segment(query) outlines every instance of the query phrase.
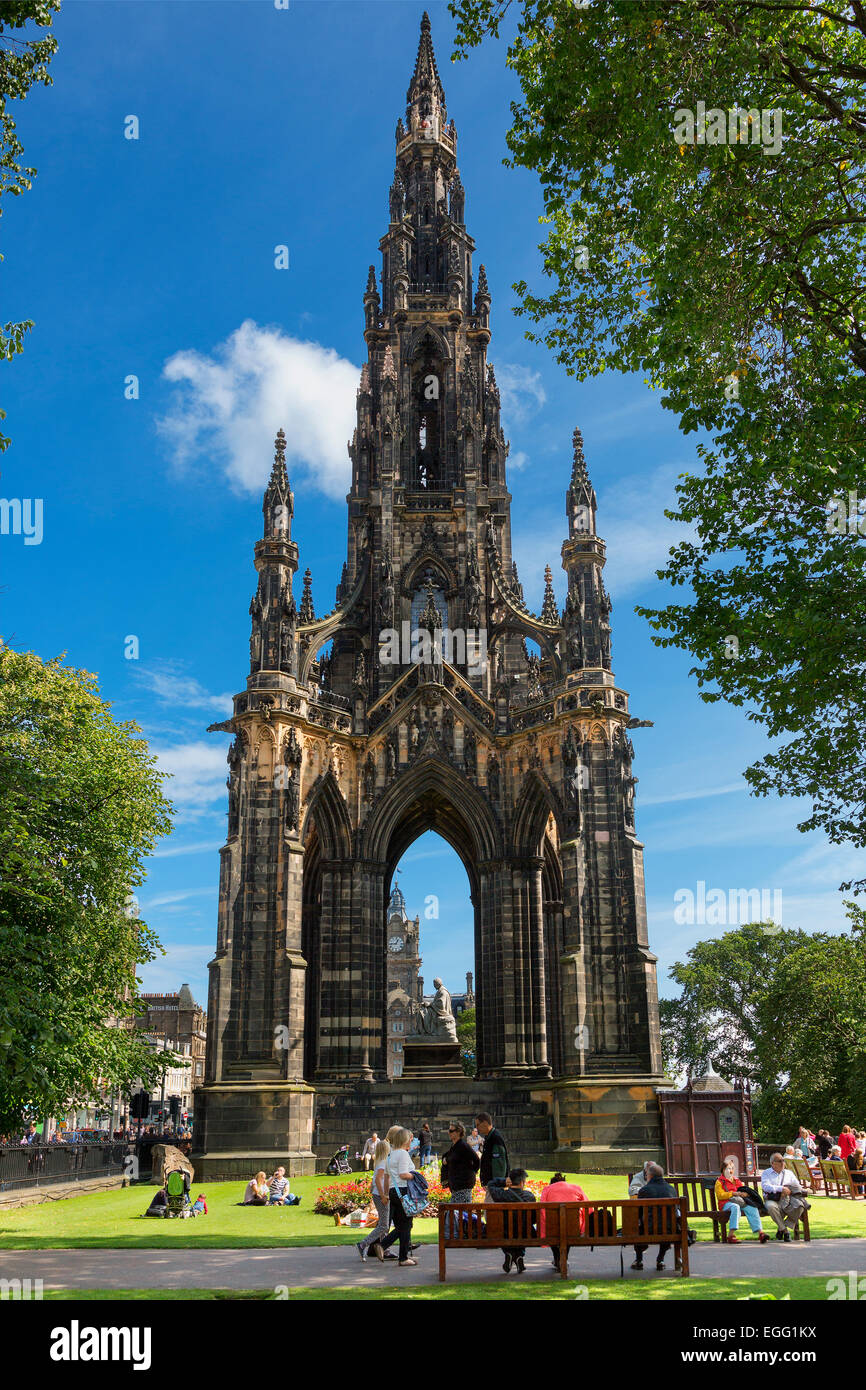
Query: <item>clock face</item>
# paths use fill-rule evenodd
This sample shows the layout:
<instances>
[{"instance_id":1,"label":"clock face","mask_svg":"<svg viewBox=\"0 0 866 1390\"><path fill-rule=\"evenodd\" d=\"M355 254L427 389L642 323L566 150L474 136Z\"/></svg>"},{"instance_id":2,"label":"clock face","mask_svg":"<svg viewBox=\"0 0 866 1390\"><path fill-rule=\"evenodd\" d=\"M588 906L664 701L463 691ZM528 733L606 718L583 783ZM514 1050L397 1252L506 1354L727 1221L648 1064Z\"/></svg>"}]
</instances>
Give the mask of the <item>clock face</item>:
<instances>
[{"instance_id":1,"label":"clock face","mask_svg":"<svg viewBox=\"0 0 866 1390\"><path fill-rule=\"evenodd\" d=\"M402 936L398 935L393 935L389 941L389 950L394 953L398 953L402 951L404 946L404 941Z\"/></svg>"}]
</instances>

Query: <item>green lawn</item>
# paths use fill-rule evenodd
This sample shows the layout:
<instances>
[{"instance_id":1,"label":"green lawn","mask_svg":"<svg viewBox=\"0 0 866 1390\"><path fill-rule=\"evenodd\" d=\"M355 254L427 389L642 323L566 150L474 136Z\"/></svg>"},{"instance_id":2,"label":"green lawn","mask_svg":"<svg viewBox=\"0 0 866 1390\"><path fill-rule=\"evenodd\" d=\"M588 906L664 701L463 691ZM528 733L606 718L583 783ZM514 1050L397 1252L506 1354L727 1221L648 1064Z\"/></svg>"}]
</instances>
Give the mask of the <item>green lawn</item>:
<instances>
[{"instance_id":1,"label":"green lawn","mask_svg":"<svg viewBox=\"0 0 866 1390\"><path fill-rule=\"evenodd\" d=\"M791 1301L827 1301L825 1277L805 1277L755 1280L691 1278L687 1280L644 1281L588 1280L579 1286L571 1280L539 1284L516 1281L465 1285L449 1284L418 1288L395 1287L364 1289L356 1286L318 1290L301 1287L289 1287L289 1300L355 1301L386 1300L576 1301L578 1288L585 1289L588 1301L675 1301L734 1301L757 1293L774 1295L777 1300L789 1297ZM278 1301L272 1291L192 1290L78 1290L45 1293L45 1301L106 1301L127 1300L208 1301L223 1300Z\"/></svg>"},{"instance_id":2,"label":"green lawn","mask_svg":"<svg viewBox=\"0 0 866 1390\"><path fill-rule=\"evenodd\" d=\"M141 1248L239 1248L337 1245L357 1241L360 1232L356 1228L334 1227L333 1218L313 1214L316 1189L335 1180L327 1176L292 1179L292 1187L303 1198L300 1208L240 1207L244 1183L196 1184L194 1191L205 1190L209 1208L209 1216L183 1221L165 1221L142 1218L154 1189L145 1185L97 1193L0 1212L0 1249ZM811 1224L813 1237L866 1236L866 1203L818 1197L812 1199ZM580 1180L588 1197L611 1198L624 1195L625 1179L617 1175L589 1175ZM417 1220L414 1228L420 1241L427 1243L438 1239L435 1220ZM700 1239L711 1239L710 1222L700 1220L693 1222Z\"/></svg>"}]
</instances>

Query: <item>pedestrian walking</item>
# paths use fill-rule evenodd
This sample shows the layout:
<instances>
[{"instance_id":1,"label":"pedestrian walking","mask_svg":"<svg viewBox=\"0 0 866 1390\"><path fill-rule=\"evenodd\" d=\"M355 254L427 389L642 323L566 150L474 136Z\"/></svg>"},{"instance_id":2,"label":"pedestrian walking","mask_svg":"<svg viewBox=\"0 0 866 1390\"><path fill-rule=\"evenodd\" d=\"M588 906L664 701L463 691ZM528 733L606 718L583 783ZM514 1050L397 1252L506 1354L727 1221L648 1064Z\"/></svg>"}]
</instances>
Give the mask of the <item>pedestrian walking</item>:
<instances>
[{"instance_id":1,"label":"pedestrian walking","mask_svg":"<svg viewBox=\"0 0 866 1390\"><path fill-rule=\"evenodd\" d=\"M389 1183L390 1216L395 1230L379 1242L384 1252L395 1242L399 1240L399 1263L401 1267L418 1265L413 1257L411 1243L412 1219L404 1210L402 1198L407 1192L409 1179L416 1170L408 1151L412 1135L403 1127L395 1127L389 1134L394 1136L391 1140L391 1151L385 1160Z\"/></svg>"},{"instance_id":2,"label":"pedestrian walking","mask_svg":"<svg viewBox=\"0 0 866 1390\"><path fill-rule=\"evenodd\" d=\"M362 1240L356 1244L362 1261L366 1261L368 1254L372 1251L381 1262L385 1259L386 1255L381 1243L388 1233L390 1225L389 1179L386 1165L391 1148L387 1140L377 1140L373 1156L372 1200L375 1207L378 1219L375 1229Z\"/></svg>"}]
</instances>

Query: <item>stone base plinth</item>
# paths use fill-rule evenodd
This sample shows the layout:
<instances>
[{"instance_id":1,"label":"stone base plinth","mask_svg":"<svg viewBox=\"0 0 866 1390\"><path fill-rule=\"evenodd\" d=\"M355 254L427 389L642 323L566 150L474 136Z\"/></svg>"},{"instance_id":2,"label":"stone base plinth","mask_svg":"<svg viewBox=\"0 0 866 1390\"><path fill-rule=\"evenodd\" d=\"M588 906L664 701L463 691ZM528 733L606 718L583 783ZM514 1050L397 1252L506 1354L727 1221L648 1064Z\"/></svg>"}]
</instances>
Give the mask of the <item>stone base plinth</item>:
<instances>
[{"instance_id":1,"label":"stone base plinth","mask_svg":"<svg viewBox=\"0 0 866 1390\"><path fill-rule=\"evenodd\" d=\"M464 1075L460 1059L460 1042L440 1041L427 1038L407 1038L403 1045L403 1081L461 1079Z\"/></svg>"},{"instance_id":2,"label":"stone base plinth","mask_svg":"<svg viewBox=\"0 0 866 1390\"><path fill-rule=\"evenodd\" d=\"M290 1176L315 1172L315 1155L312 1149L315 1091L304 1083L270 1082L225 1082L206 1085L196 1092L196 1111L192 1160L198 1181L248 1179L261 1169L271 1174L277 1166L283 1165Z\"/></svg>"},{"instance_id":3,"label":"stone base plinth","mask_svg":"<svg viewBox=\"0 0 866 1390\"><path fill-rule=\"evenodd\" d=\"M637 1074L588 1077L555 1081L551 1087L554 1119L555 1153L562 1170L570 1172L637 1172L647 1158L665 1164L661 1117L655 1088L665 1083L665 1078Z\"/></svg>"}]
</instances>

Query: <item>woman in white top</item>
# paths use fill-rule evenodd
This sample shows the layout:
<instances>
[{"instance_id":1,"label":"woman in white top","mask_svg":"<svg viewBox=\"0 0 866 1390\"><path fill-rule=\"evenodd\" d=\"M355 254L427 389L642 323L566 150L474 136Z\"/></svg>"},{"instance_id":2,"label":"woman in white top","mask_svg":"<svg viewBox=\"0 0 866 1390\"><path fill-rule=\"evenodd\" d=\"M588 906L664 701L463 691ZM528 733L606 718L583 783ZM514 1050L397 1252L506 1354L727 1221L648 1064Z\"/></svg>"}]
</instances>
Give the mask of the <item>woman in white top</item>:
<instances>
[{"instance_id":1,"label":"woman in white top","mask_svg":"<svg viewBox=\"0 0 866 1390\"><path fill-rule=\"evenodd\" d=\"M417 1261L412 1257L411 1244L412 1218L406 1215L400 1198L415 1168L408 1151L412 1136L408 1130L396 1126L389 1134L391 1151L386 1160L385 1168L389 1181L390 1217L395 1229L383 1240L379 1242L383 1251L399 1239L399 1263L401 1267L417 1265Z\"/></svg>"},{"instance_id":2,"label":"woman in white top","mask_svg":"<svg viewBox=\"0 0 866 1390\"><path fill-rule=\"evenodd\" d=\"M380 1261L384 1260L385 1255L381 1242L388 1232L390 1224L389 1179L386 1167L387 1159L390 1153L390 1143L386 1140L378 1140L374 1150L374 1161L372 1187L372 1198L378 1217L378 1222L374 1230L357 1245L362 1261L366 1261L368 1253L371 1249Z\"/></svg>"},{"instance_id":3,"label":"woman in white top","mask_svg":"<svg viewBox=\"0 0 866 1390\"><path fill-rule=\"evenodd\" d=\"M269 1191L265 1172L261 1170L247 1185L243 1201L243 1205L268 1205Z\"/></svg>"}]
</instances>

